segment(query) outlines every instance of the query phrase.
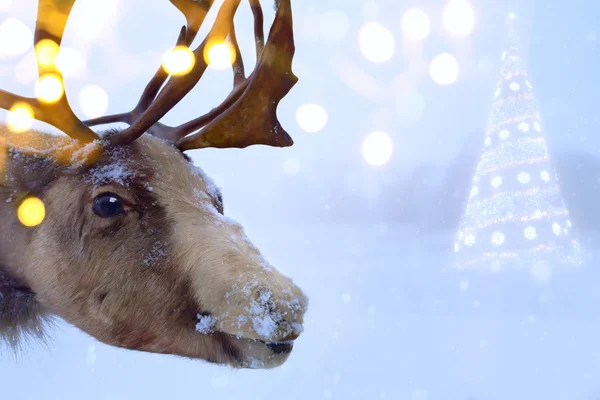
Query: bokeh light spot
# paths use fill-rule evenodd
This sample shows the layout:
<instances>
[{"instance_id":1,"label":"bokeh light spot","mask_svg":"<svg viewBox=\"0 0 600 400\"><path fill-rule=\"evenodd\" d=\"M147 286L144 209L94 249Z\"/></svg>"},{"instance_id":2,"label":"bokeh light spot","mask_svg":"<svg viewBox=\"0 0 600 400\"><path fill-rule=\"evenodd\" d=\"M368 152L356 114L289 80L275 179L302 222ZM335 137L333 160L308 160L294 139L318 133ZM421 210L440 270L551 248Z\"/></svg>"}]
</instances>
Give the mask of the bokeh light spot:
<instances>
[{"instance_id":1,"label":"bokeh light spot","mask_svg":"<svg viewBox=\"0 0 600 400\"><path fill-rule=\"evenodd\" d=\"M54 103L60 100L64 93L64 87L61 79L57 75L51 74L46 74L41 77L37 82L35 90L36 96L41 102L48 103Z\"/></svg>"},{"instance_id":2,"label":"bokeh light spot","mask_svg":"<svg viewBox=\"0 0 600 400\"><path fill-rule=\"evenodd\" d=\"M441 85L449 85L454 83L458 79L459 71L458 61L449 53L442 53L435 57L431 62L429 68L430 75L434 82Z\"/></svg>"},{"instance_id":3,"label":"bokeh light spot","mask_svg":"<svg viewBox=\"0 0 600 400\"><path fill-rule=\"evenodd\" d=\"M46 213L44 204L39 198L33 197L28 197L20 204L17 211L17 215L19 220L24 226L29 227L33 227L37 226L41 224L45 218Z\"/></svg>"},{"instance_id":4,"label":"bokeh light spot","mask_svg":"<svg viewBox=\"0 0 600 400\"><path fill-rule=\"evenodd\" d=\"M32 47L33 35L29 27L16 18L6 18L0 25L0 59L5 58L19 56L24 54Z\"/></svg>"},{"instance_id":5,"label":"bokeh light spot","mask_svg":"<svg viewBox=\"0 0 600 400\"><path fill-rule=\"evenodd\" d=\"M177 46L166 54L163 58L162 67L170 74L176 76L185 75L191 71L195 63L195 56L186 46Z\"/></svg>"},{"instance_id":6,"label":"bokeh light spot","mask_svg":"<svg viewBox=\"0 0 600 400\"><path fill-rule=\"evenodd\" d=\"M373 22L367 24L362 27L359 33L359 46L362 53L366 59L374 63L382 63L387 61L392 58L395 50L395 40L393 34L385 27L378 23Z\"/></svg>"},{"instance_id":7,"label":"bokeh light spot","mask_svg":"<svg viewBox=\"0 0 600 400\"><path fill-rule=\"evenodd\" d=\"M55 60L59 52L59 45L52 40L44 39L35 45L35 50L37 61L42 65L48 67L54 66Z\"/></svg>"},{"instance_id":8,"label":"bokeh light spot","mask_svg":"<svg viewBox=\"0 0 600 400\"><path fill-rule=\"evenodd\" d=\"M384 132L371 132L364 140L362 146L362 153L365 160L370 164L376 166L381 166L385 164L390 160L393 150L393 144L389 135Z\"/></svg>"},{"instance_id":9,"label":"bokeh light spot","mask_svg":"<svg viewBox=\"0 0 600 400\"><path fill-rule=\"evenodd\" d=\"M8 115L7 122L8 126L10 130L16 133L20 133L26 131L30 129L33 123L34 112L32 108L28 104L24 103L15 103L11 108Z\"/></svg>"},{"instance_id":10,"label":"bokeh light spot","mask_svg":"<svg viewBox=\"0 0 600 400\"><path fill-rule=\"evenodd\" d=\"M326 125L328 121L328 115L326 111L322 106L314 104L306 104L298 107L296 114L296 119L299 126L305 131L309 133L315 133L321 131Z\"/></svg>"},{"instance_id":11,"label":"bokeh light spot","mask_svg":"<svg viewBox=\"0 0 600 400\"><path fill-rule=\"evenodd\" d=\"M77 77L82 76L85 68L85 59L81 53L76 50L71 48L62 47L56 56L55 63L57 68L66 76L70 76Z\"/></svg>"},{"instance_id":12,"label":"bokeh light spot","mask_svg":"<svg viewBox=\"0 0 600 400\"><path fill-rule=\"evenodd\" d=\"M467 0L451 0L444 9L443 21L445 28L450 32L457 35L464 36L468 35L473 31L475 20L473 9Z\"/></svg>"},{"instance_id":13,"label":"bokeh light spot","mask_svg":"<svg viewBox=\"0 0 600 400\"><path fill-rule=\"evenodd\" d=\"M217 43L210 46L207 52L206 57L207 62L211 68L218 70L229 69L235 60L235 51L229 44L225 43Z\"/></svg>"},{"instance_id":14,"label":"bokeh light spot","mask_svg":"<svg viewBox=\"0 0 600 400\"><path fill-rule=\"evenodd\" d=\"M419 9L411 9L404 14L401 21L401 28L404 35L410 40L419 41L426 39L430 35L431 26L429 16L423 11Z\"/></svg>"},{"instance_id":15,"label":"bokeh light spot","mask_svg":"<svg viewBox=\"0 0 600 400\"><path fill-rule=\"evenodd\" d=\"M84 114L89 118L96 118L104 115L108 108L109 99L105 90L97 85L88 85L83 87L79 94L80 105Z\"/></svg>"}]
</instances>

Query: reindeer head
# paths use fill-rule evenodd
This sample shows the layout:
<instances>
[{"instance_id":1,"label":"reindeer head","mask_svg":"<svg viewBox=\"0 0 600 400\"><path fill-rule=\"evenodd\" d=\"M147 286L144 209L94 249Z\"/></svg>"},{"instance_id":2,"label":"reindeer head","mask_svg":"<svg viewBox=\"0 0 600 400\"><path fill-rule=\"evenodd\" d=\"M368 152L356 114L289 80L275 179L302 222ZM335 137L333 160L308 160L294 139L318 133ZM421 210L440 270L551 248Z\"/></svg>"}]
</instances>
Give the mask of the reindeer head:
<instances>
[{"instance_id":1,"label":"reindeer head","mask_svg":"<svg viewBox=\"0 0 600 400\"><path fill-rule=\"evenodd\" d=\"M197 61L189 75L169 76L162 68L158 70L133 111L84 122L76 118L64 97L52 105L0 91L0 107L9 108L16 102L29 103L37 119L50 123L68 134L72 139L31 131L17 135L0 126L0 219L3 227L0 237L0 334L12 341L21 330L36 330L41 315L56 315L105 343L129 349L179 355L237 367L266 368L282 365L301 331L307 300L298 287L268 264L244 234L241 226L223 215L223 201L219 188L199 169L194 167L183 151L203 147L245 147L256 143L282 147L293 143L276 118L276 105L297 81L290 68L294 49L289 0L278 1L276 17L266 44L262 38L262 13L258 0L250 1L254 15L258 59L253 73L246 79L233 28L233 16L241 0L225 0L206 40L194 52ZM196 85L207 65L202 55L209 41L229 39L237 53L234 69L234 91L220 106L203 116L177 127L168 127L157 121ZM50 39L59 44L73 1L40 0L35 40ZM178 45L190 45L213 1L171 0L188 19L178 38ZM43 201L47 218L36 227L23 227L17 216L20 201L33 195ZM97 135L89 126L114 121L128 122L129 128ZM40 74L51 73L61 76L56 67L40 64ZM65 18L47 18L52 12Z\"/></svg>"}]
</instances>

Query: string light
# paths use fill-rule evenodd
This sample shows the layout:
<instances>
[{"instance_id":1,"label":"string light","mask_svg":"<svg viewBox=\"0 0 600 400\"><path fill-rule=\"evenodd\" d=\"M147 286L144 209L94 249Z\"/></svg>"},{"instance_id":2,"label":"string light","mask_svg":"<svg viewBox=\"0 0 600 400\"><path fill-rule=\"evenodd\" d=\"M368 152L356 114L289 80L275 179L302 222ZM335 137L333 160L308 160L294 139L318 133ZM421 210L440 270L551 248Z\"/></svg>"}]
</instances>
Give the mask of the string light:
<instances>
[{"instance_id":1,"label":"string light","mask_svg":"<svg viewBox=\"0 0 600 400\"><path fill-rule=\"evenodd\" d=\"M195 58L194 53L185 46L177 46L166 54L163 58L162 67L170 74L176 76L186 75L190 72L195 64Z\"/></svg>"},{"instance_id":2,"label":"string light","mask_svg":"<svg viewBox=\"0 0 600 400\"><path fill-rule=\"evenodd\" d=\"M34 113L33 109L27 104L18 102L13 105L9 111L7 122L7 126L12 132L19 133L25 132L31 128L33 123Z\"/></svg>"},{"instance_id":3,"label":"string light","mask_svg":"<svg viewBox=\"0 0 600 400\"><path fill-rule=\"evenodd\" d=\"M216 43L209 46L206 55L206 60L210 67L217 70L221 70L230 68L234 62L236 57L235 52L231 45L227 43Z\"/></svg>"},{"instance_id":4,"label":"string light","mask_svg":"<svg viewBox=\"0 0 600 400\"><path fill-rule=\"evenodd\" d=\"M46 103L55 103L59 101L62 97L64 93L64 89L62 81L58 75L52 74L45 74L38 80L36 85L35 92L36 96L39 101Z\"/></svg>"},{"instance_id":5,"label":"string light","mask_svg":"<svg viewBox=\"0 0 600 400\"><path fill-rule=\"evenodd\" d=\"M17 211L17 215L19 220L24 226L29 227L33 227L37 226L41 224L45 218L46 213L44 204L39 198L33 197L28 197L20 204Z\"/></svg>"},{"instance_id":6,"label":"string light","mask_svg":"<svg viewBox=\"0 0 600 400\"><path fill-rule=\"evenodd\" d=\"M54 67L56 58L58 55L60 50L58 44L52 40L48 39L44 39L36 44L35 48L35 52L38 63L43 66L48 67Z\"/></svg>"}]
</instances>

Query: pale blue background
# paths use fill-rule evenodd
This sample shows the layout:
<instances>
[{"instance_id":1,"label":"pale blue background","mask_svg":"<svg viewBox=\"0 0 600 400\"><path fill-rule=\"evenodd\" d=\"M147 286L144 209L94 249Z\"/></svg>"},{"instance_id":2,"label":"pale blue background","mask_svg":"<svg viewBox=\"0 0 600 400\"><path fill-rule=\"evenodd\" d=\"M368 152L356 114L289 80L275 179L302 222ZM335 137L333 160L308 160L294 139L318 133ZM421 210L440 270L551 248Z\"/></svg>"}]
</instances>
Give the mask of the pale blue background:
<instances>
[{"instance_id":1,"label":"pale blue background","mask_svg":"<svg viewBox=\"0 0 600 400\"><path fill-rule=\"evenodd\" d=\"M223 187L226 213L243 223L250 237L278 269L292 276L312 299L304 332L286 366L272 371L237 371L172 357L138 353L106 347L68 325L59 324L48 347L33 345L16 359L9 352L0 354L0 399L94 399L111 400L180 398L267 399L372 399L451 400L500 399L591 400L600 398L600 274L593 249L600 221L598 183L600 176L600 84L598 43L600 32L600 3L590 0L505 1L473 0L477 19L476 29L468 39L450 39L439 26L443 1L296 0L297 52L294 69L301 80L281 106L279 116L297 143L290 149L205 150L192 153L197 163ZM524 270L495 275L488 272L461 273L449 267L452 240L483 134L504 44L504 16L513 9L518 15L527 59L553 156L564 184L564 193L590 257L583 269L554 271L550 282L540 285ZM87 83L101 84L109 92L111 113L130 108L159 63L161 54L172 45L182 19L167 1L120 0L120 18L110 27L125 58L112 59L111 46L93 46L89 49L88 78L67 81L67 93ZM425 100L424 113L417 122L402 121L395 105L399 94L391 91L385 99L376 103L359 95L340 80L330 61L345 57L386 85L406 69L409 61L403 56L399 24L403 11L418 4L432 15L433 32L422 50L426 60L443 51L453 52L464 69L459 82L446 88L436 85L425 75L415 84ZM399 39L394 59L382 65L371 64L361 56L356 39L361 24L373 20L386 24ZM227 93L230 74L211 72L197 90L167 117L167 122L181 121L215 105ZM373 168L361 159L360 142L372 130L386 130L395 142L395 152L389 165ZM305 134L295 122L295 111L300 104L319 103L330 113L327 128L316 134ZM331 10L343 11L350 23L345 37L332 41L320 32L319 20ZM30 89L13 79L16 60L0 60L1 86L26 95ZM0 19L14 15L33 27L35 1L22 0ZM299 175L285 175L282 164L292 156L301 163ZM364 17L365 7L378 15ZM249 29L247 17L239 22Z\"/></svg>"}]
</instances>

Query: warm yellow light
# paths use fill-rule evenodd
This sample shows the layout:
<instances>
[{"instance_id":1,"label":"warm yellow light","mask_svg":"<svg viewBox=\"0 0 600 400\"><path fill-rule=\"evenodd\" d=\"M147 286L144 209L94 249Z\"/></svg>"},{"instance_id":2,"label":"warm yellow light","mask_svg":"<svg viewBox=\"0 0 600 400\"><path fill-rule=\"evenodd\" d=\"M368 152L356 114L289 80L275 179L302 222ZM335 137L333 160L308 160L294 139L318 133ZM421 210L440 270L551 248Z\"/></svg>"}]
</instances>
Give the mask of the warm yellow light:
<instances>
[{"instance_id":1,"label":"warm yellow light","mask_svg":"<svg viewBox=\"0 0 600 400\"><path fill-rule=\"evenodd\" d=\"M29 197L24 200L18 207L17 215L19 220L24 226L29 227L33 227L37 226L42 223L45 218L45 207L43 203L39 198L33 197Z\"/></svg>"},{"instance_id":2,"label":"warm yellow light","mask_svg":"<svg viewBox=\"0 0 600 400\"><path fill-rule=\"evenodd\" d=\"M170 74L173 75L185 75L191 71L195 63L195 57L193 53L187 47L183 46L177 46L166 54L163 59L162 67Z\"/></svg>"},{"instance_id":3,"label":"warm yellow light","mask_svg":"<svg viewBox=\"0 0 600 400\"><path fill-rule=\"evenodd\" d=\"M48 103L54 103L60 100L64 93L64 89L62 81L57 75L51 74L46 74L39 79L36 85L36 96L41 102Z\"/></svg>"},{"instance_id":4,"label":"warm yellow light","mask_svg":"<svg viewBox=\"0 0 600 400\"><path fill-rule=\"evenodd\" d=\"M20 133L29 130L32 126L34 114L33 110L28 104L24 103L15 103L11 108L7 120L8 126L10 130L16 133Z\"/></svg>"},{"instance_id":5,"label":"warm yellow light","mask_svg":"<svg viewBox=\"0 0 600 400\"><path fill-rule=\"evenodd\" d=\"M235 52L231 46L225 43L217 43L209 46L206 56L207 62L209 66L215 69L220 70L226 69L230 67L235 60Z\"/></svg>"},{"instance_id":6,"label":"warm yellow light","mask_svg":"<svg viewBox=\"0 0 600 400\"><path fill-rule=\"evenodd\" d=\"M44 39L36 44L35 49L36 54L38 62L43 66L50 67L54 65L57 56L59 52L59 45L55 42L48 39Z\"/></svg>"}]
</instances>

